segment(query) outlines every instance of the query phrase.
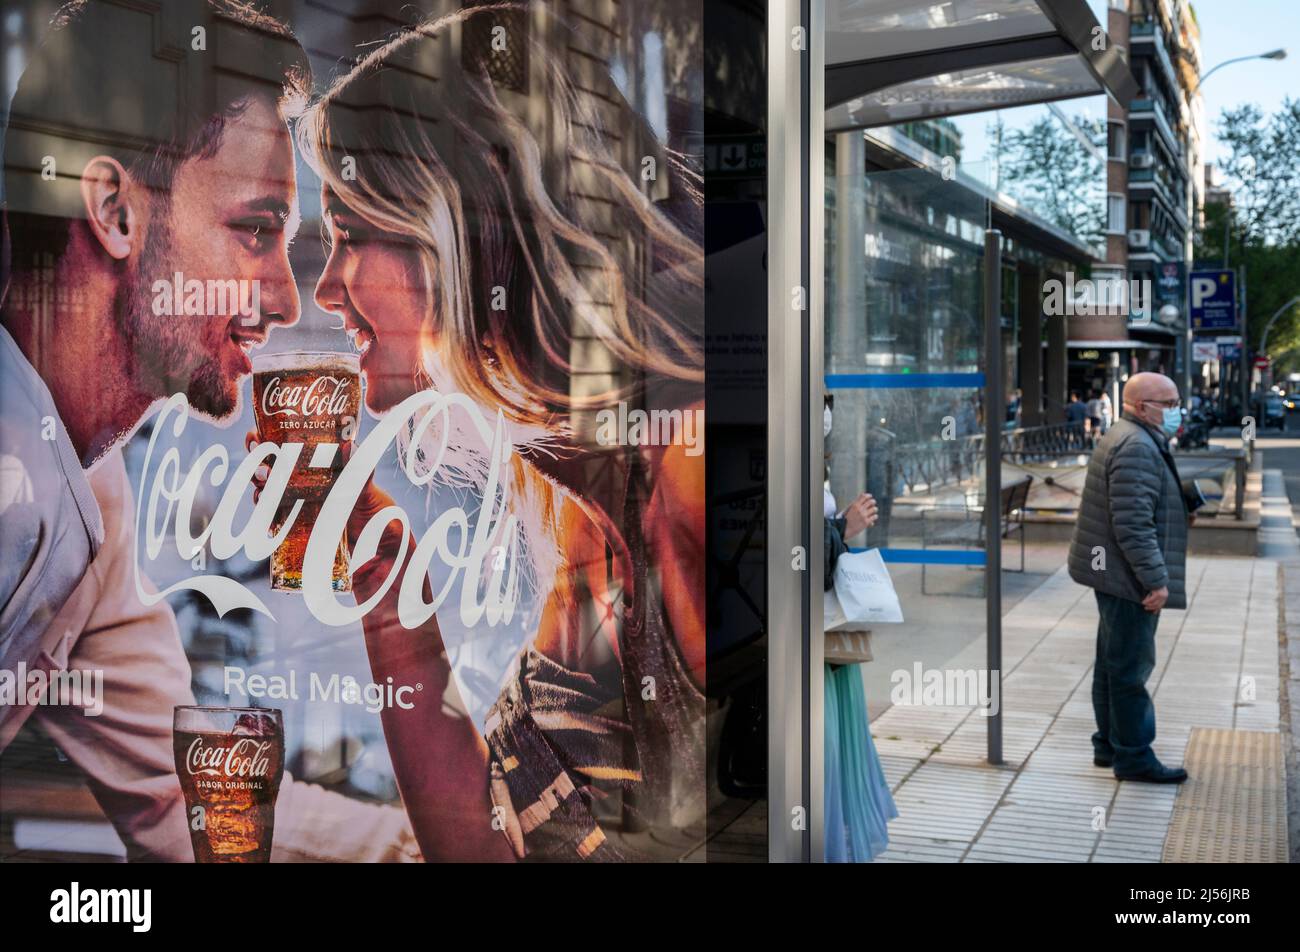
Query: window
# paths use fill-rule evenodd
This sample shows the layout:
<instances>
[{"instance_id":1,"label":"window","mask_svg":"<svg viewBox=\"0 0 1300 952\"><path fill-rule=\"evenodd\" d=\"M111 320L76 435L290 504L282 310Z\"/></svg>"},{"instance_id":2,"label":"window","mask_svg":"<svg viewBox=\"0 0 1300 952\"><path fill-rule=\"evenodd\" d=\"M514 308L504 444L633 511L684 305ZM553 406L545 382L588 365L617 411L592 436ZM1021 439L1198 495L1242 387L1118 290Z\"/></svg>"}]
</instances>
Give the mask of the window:
<instances>
[{"instance_id":1,"label":"window","mask_svg":"<svg viewBox=\"0 0 1300 952\"><path fill-rule=\"evenodd\" d=\"M1123 161L1127 160L1126 143L1126 130L1123 122L1108 121L1107 134L1108 158L1112 160Z\"/></svg>"},{"instance_id":2,"label":"window","mask_svg":"<svg viewBox=\"0 0 1300 952\"><path fill-rule=\"evenodd\" d=\"M1124 196L1111 194L1107 198L1107 232L1111 234L1125 234L1126 209Z\"/></svg>"},{"instance_id":3,"label":"window","mask_svg":"<svg viewBox=\"0 0 1300 952\"><path fill-rule=\"evenodd\" d=\"M465 25L462 37L462 58L465 68L483 69L496 87L528 94L528 54L529 16L526 10L504 9L492 21L482 17L474 17ZM494 29L503 28L508 36L516 37L519 41L503 44L495 43ZM484 0L465 0L463 7L485 6Z\"/></svg>"}]
</instances>

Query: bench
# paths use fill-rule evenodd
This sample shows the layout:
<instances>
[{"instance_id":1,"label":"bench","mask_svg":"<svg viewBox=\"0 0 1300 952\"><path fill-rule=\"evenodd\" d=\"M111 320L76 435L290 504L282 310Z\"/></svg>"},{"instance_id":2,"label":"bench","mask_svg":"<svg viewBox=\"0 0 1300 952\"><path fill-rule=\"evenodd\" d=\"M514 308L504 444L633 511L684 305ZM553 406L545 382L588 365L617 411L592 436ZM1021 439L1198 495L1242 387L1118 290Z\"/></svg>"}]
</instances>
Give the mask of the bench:
<instances>
[{"instance_id":1,"label":"bench","mask_svg":"<svg viewBox=\"0 0 1300 952\"><path fill-rule=\"evenodd\" d=\"M985 533L984 507L964 505L962 509L933 509L922 512L922 548L960 545L966 548L985 549ZM1024 511L1033 477L1028 476L1002 487L999 496L1001 540L1007 540L1013 532L1018 534L1020 546L1020 568L1011 571L1024 572L1025 565ZM925 586L927 565L922 563L922 594L928 594Z\"/></svg>"}]
</instances>

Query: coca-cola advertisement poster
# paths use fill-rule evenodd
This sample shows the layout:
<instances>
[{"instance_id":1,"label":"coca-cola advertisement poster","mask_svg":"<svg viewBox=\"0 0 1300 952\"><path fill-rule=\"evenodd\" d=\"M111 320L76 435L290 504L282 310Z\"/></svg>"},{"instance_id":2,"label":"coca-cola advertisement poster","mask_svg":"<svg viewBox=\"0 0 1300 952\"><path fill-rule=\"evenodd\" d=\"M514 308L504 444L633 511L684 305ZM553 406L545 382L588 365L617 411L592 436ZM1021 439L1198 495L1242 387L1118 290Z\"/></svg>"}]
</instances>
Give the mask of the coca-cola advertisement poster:
<instances>
[{"instance_id":1,"label":"coca-cola advertisement poster","mask_svg":"<svg viewBox=\"0 0 1300 952\"><path fill-rule=\"evenodd\" d=\"M4 281L0 335L0 860L216 863L689 860L711 801L705 751L702 43L699 5L572 0L488 3L16 1L4 11Z\"/></svg>"}]
</instances>

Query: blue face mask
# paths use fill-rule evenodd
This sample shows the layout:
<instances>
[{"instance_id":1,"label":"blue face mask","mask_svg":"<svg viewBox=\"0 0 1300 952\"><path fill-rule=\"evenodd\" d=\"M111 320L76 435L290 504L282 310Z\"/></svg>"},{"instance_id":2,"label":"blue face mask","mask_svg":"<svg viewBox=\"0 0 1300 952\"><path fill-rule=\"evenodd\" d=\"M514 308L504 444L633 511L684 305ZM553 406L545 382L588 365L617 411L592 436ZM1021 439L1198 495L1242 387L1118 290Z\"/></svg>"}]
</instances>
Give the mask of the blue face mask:
<instances>
[{"instance_id":1,"label":"blue face mask","mask_svg":"<svg viewBox=\"0 0 1300 952\"><path fill-rule=\"evenodd\" d=\"M1162 408L1163 417L1161 427L1166 436L1171 437L1175 435L1182 424L1182 412L1181 408Z\"/></svg>"}]
</instances>

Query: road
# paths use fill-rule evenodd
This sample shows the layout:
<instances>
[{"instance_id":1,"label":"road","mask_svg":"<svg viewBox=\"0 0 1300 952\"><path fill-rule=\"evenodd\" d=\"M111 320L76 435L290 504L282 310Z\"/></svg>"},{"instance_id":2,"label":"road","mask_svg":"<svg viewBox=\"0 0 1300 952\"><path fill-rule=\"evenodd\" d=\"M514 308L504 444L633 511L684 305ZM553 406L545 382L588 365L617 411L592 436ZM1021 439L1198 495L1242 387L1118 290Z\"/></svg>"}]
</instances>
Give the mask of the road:
<instances>
[{"instance_id":1,"label":"road","mask_svg":"<svg viewBox=\"0 0 1300 952\"><path fill-rule=\"evenodd\" d=\"M1267 430L1258 434L1257 445L1264 453L1264 467L1281 470L1285 483L1295 525L1300 528L1300 411L1290 411L1287 418L1285 431Z\"/></svg>"}]
</instances>

